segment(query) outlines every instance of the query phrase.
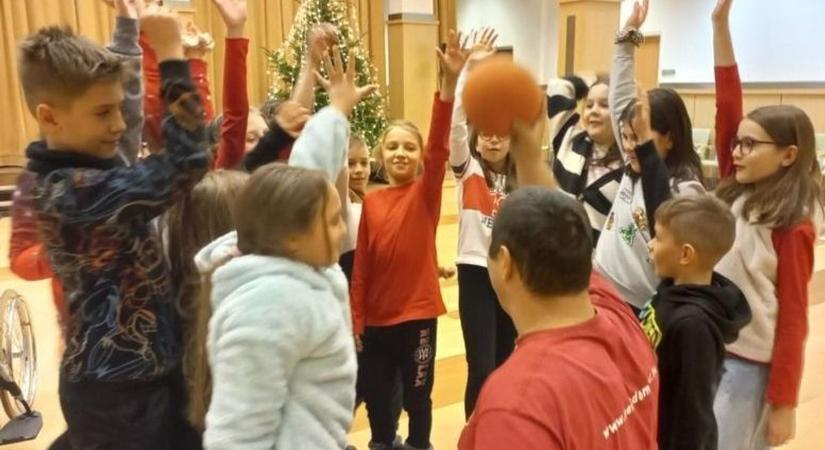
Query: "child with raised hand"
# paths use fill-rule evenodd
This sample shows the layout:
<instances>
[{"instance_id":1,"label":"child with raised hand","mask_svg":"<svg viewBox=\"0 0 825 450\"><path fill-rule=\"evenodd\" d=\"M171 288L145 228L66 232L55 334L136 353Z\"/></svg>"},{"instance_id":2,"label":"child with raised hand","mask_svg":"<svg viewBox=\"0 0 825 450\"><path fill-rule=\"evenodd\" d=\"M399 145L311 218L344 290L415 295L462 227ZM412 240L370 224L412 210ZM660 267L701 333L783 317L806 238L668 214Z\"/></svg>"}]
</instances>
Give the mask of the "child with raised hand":
<instances>
[{"instance_id":1,"label":"child with raised hand","mask_svg":"<svg viewBox=\"0 0 825 450\"><path fill-rule=\"evenodd\" d=\"M741 85L728 23L732 0L719 0L713 15L717 107L716 145L721 181L715 194L729 205L736 219L736 238L733 248L717 266L717 271L734 281L743 291L751 308L753 319L741 332L738 340L727 346L728 354L714 407L719 425L719 447L726 450L757 449L783 445L794 437L796 407L802 373L804 349L807 332L808 286L813 272L814 244L823 224L822 176L815 154L815 135L811 120L801 109L789 105L761 107L743 116Z\"/></svg>"},{"instance_id":2,"label":"child with raised hand","mask_svg":"<svg viewBox=\"0 0 825 450\"><path fill-rule=\"evenodd\" d=\"M732 281L712 270L732 246L735 236L735 220L727 204L709 195L694 195L674 198L663 203L656 211L656 234L649 245L657 276L663 280L652 300L641 314L643 327L657 353L660 383L658 441L660 450L697 449L716 450L718 440L718 431L713 409L714 399L723 370L722 365L725 355L725 345L735 341L739 332L751 319L750 309L744 295Z\"/></svg>"},{"instance_id":3,"label":"child with raised hand","mask_svg":"<svg viewBox=\"0 0 825 450\"><path fill-rule=\"evenodd\" d=\"M28 170L38 173L33 192L39 228L54 272L62 283L69 310L69 337L60 372L60 401L67 427L66 438L73 448L172 448L181 415L175 371L180 365L180 347L174 291L158 236L151 222L201 177L208 163L203 147L203 114L183 56L179 26L175 15L153 7L141 17L141 29L151 40L160 60L164 96L171 114L164 124L167 150L126 168L117 164L116 144L126 128L121 114L123 65L121 59L65 28L48 27L25 39L20 46L20 76L27 104L37 120L45 140L31 143L27 149Z\"/></svg>"},{"instance_id":4,"label":"child with raised hand","mask_svg":"<svg viewBox=\"0 0 825 450\"><path fill-rule=\"evenodd\" d=\"M144 84L143 107L145 119L143 134L143 139L151 152L160 151L164 145L162 122L165 114L165 102L161 95L162 83L161 75L159 71L159 59L151 41L145 33L141 32L139 43L143 53L143 80ZM209 33L203 33L191 22L187 22L182 32L184 36L184 56L187 61L192 80L196 87L206 123L210 122L214 117L214 110L209 86L208 69L205 57L215 44ZM158 7L164 5L162 0L145 0L146 6Z\"/></svg>"},{"instance_id":5,"label":"child with raised hand","mask_svg":"<svg viewBox=\"0 0 825 450\"><path fill-rule=\"evenodd\" d=\"M617 193L624 170L624 165L620 148L621 132L613 127L608 96L610 81L604 77L599 77L589 86L579 77L571 75L560 79L550 80L547 87L548 109L550 113L549 137L553 153L552 168L560 189L580 200L585 208L593 230L595 244L598 240ZM583 115L578 114L577 101L585 98Z\"/></svg>"},{"instance_id":6,"label":"child with raised hand","mask_svg":"<svg viewBox=\"0 0 825 450\"><path fill-rule=\"evenodd\" d=\"M368 193L364 200L351 290L354 328L358 348L363 350L368 377L366 400L372 435L371 449L391 449L396 436L390 391L397 372L402 372L404 407L410 418L406 449L429 449L432 423L432 404L430 396L433 384L436 347L437 317L446 312L440 293L435 244L436 229L440 216L442 185L449 155L448 140L453 97L460 68L460 50L453 39L446 53L438 52L442 63L442 90L435 95L428 144L425 150L419 130L411 122L395 121L388 126L380 140L380 157L390 179L389 188ZM423 156L423 175L418 174Z\"/></svg>"},{"instance_id":7,"label":"child with raised hand","mask_svg":"<svg viewBox=\"0 0 825 450\"><path fill-rule=\"evenodd\" d=\"M654 89L647 93L637 89L633 80L635 47L643 39L639 30L647 15L649 0L644 0L643 4L636 3L624 29L618 35L610 83L609 102L614 129L622 131L622 144L628 164L616 197L597 244L594 259L596 269L612 282L628 303L638 312L652 297L659 282L648 254L647 244L655 235L655 212L658 205L672 196L704 193L701 162L692 142L692 129L685 105L677 93L669 89Z\"/></svg>"},{"instance_id":8,"label":"child with raised hand","mask_svg":"<svg viewBox=\"0 0 825 450\"><path fill-rule=\"evenodd\" d=\"M509 136L487 136L474 132L470 133L461 98L471 64L495 52L494 46L497 35L492 28L482 30L480 40L475 32L473 49L466 53L462 47L454 60L456 70L460 71L453 108L450 136L450 152L449 163L458 182L459 224L458 254L456 262L459 288L459 309L468 365L468 374L464 400L465 417L469 419L484 381L512 352L515 341L515 331L511 320L501 308L491 284L487 270L487 255L494 218L500 204L515 187L515 168L509 154ZM461 47L461 36L451 31L449 49Z\"/></svg>"},{"instance_id":9,"label":"child with raised hand","mask_svg":"<svg viewBox=\"0 0 825 450\"><path fill-rule=\"evenodd\" d=\"M216 168L233 169L239 165L245 154L253 148L268 128L258 109L250 109L247 91L246 69L249 40L243 36L247 15L247 0L212 0L225 24L226 31L224 65L223 108L222 115L214 120L219 120L218 148L212 165Z\"/></svg>"},{"instance_id":10,"label":"child with raised hand","mask_svg":"<svg viewBox=\"0 0 825 450\"><path fill-rule=\"evenodd\" d=\"M112 40L107 49L122 58L125 72L124 83L124 98L120 108L126 128L118 142L118 156L127 164L135 160L141 146L143 126L142 95L141 50L138 44L138 21L143 8L143 0L103 0L115 9L117 14ZM53 299L58 313L58 322L65 338L68 314L63 297L62 286L51 270L45 249L38 236L32 193L36 178L36 173L24 170L19 178L17 188L13 194L12 211L12 225L9 252L10 270L21 278L32 281L51 278Z\"/></svg>"},{"instance_id":11,"label":"child with raised hand","mask_svg":"<svg viewBox=\"0 0 825 450\"><path fill-rule=\"evenodd\" d=\"M346 216L340 193L331 183L344 169L349 129L347 117L361 98L374 90L375 86L355 87L354 64L345 69L337 49L333 50L335 65L328 59L329 81L325 81L333 105L318 112L307 124L290 157L291 168L272 163L257 170L244 187L233 207L236 230L207 245L195 258L201 273L211 274L213 313L209 326L208 351L213 380L213 393L206 419L205 446L209 449L262 448L298 448L317 449L344 448L354 405L356 366L346 279L337 264L346 231Z\"/></svg>"},{"instance_id":12,"label":"child with raised hand","mask_svg":"<svg viewBox=\"0 0 825 450\"><path fill-rule=\"evenodd\" d=\"M325 56L337 40L337 30L330 24L324 23L313 26L308 37L307 50L300 74L295 85L290 99L273 107L266 105L266 109L271 111L264 118L270 129L248 150L242 164L246 170L251 172L262 165L276 161L286 162L290 158L291 145L300 133L308 119L314 109L315 90L318 73Z\"/></svg>"}]
</instances>

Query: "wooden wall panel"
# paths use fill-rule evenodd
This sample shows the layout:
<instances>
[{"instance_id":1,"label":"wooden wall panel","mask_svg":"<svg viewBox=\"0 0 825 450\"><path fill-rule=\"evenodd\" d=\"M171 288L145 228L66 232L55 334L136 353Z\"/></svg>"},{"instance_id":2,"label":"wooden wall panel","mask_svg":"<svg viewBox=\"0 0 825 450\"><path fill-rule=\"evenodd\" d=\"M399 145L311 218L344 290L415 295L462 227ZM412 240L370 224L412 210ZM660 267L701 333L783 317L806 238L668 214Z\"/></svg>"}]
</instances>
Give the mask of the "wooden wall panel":
<instances>
[{"instance_id":1,"label":"wooden wall panel","mask_svg":"<svg viewBox=\"0 0 825 450\"><path fill-rule=\"evenodd\" d=\"M743 96L744 113L762 106L781 104L790 104L798 106L806 112L811 119L817 133L825 133L825 90L810 89L766 90L751 90L745 89ZM714 90L688 89L679 91L691 115L693 126L697 128L713 128L715 121L716 105Z\"/></svg>"},{"instance_id":2,"label":"wooden wall panel","mask_svg":"<svg viewBox=\"0 0 825 450\"><path fill-rule=\"evenodd\" d=\"M23 147L37 135L37 125L28 112L22 98L17 77L16 50L18 42L27 35L48 24L67 24L78 32L102 44L108 42L113 31L114 13L100 0L0 0L0 102L4 109L4 120L0 121L0 164L24 164ZM257 106L265 99L270 83L263 48L276 50L287 36L301 0L248 0L249 17L245 31L250 40L248 63L248 93L251 105ZM212 34L216 42L215 50L207 56L211 88L216 111L222 108L222 91L225 26L211 0L191 0L191 5L179 10L182 17L193 21L199 28ZM380 84L386 86L385 41L385 23L383 2L376 0L346 0L349 6L356 10L361 33L378 70Z\"/></svg>"}]
</instances>

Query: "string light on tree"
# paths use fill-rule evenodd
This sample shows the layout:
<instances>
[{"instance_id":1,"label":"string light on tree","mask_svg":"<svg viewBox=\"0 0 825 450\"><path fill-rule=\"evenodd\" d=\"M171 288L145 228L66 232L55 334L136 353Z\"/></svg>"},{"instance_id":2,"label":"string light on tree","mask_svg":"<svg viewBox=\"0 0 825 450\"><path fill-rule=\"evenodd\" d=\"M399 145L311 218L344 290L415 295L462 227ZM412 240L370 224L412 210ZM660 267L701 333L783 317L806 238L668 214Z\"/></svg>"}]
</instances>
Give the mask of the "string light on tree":
<instances>
[{"instance_id":1,"label":"string light on tree","mask_svg":"<svg viewBox=\"0 0 825 450\"><path fill-rule=\"evenodd\" d=\"M336 26L338 33L338 41L342 55L346 61L355 58L357 85L377 84L376 70L365 49L358 27L358 22L354 9L348 9L346 0L304 0L299 7L294 20L293 26L286 39L277 51L267 51L267 71L270 81L269 97L281 100L288 99L299 75L304 55L309 51L307 37L315 24L330 23ZM357 105L352 114L351 121L353 131L363 137L370 147L374 146L387 124L385 99L381 92L375 92ZM321 89L317 89L315 95L315 109L319 109L329 104L328 95Z\"/></svg>"}]
</instances>

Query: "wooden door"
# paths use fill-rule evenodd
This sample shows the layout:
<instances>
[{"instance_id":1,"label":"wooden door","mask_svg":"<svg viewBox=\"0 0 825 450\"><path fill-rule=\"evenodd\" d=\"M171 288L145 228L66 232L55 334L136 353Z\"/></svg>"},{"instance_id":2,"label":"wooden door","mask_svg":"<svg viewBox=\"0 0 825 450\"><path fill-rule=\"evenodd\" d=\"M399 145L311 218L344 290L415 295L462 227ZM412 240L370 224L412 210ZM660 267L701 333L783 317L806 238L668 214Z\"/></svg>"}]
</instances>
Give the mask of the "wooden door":
<instances>
[{"instance_id":1,"label":"wooden door","mask_svg":"<svg viewBox=\"0 0 825 450\"><path fill-rule=\"evenodd\" d=\"M636 52L636 57L635 76L637 80L644 89L650 89L658 87L660 40L660 36L655 35L651 36L646 36L644 41Z\"/></svg>"}]
</instances>

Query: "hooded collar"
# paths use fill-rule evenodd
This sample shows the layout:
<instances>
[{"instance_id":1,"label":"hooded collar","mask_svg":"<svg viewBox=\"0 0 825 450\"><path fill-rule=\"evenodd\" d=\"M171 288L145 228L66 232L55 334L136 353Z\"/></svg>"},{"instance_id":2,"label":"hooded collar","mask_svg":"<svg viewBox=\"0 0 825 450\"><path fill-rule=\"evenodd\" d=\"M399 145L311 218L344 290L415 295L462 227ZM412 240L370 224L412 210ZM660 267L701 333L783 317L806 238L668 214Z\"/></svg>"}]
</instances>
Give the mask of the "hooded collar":
<instances>
[{"instance_id":1,"label":"hooded collar","mask_svg":"<svg viewBox=\"0 0 825 450\"><path fill-rule=\"evenodd\" d=\"M661 306L671 311L664 316L675 317L679 315L678 311L685 307L691 306L701 310L712 319L723 335L725 342L731 342L736 339L739 330L751 321L751 311L744 294L732 281L714 271L710 285L674 285L672 279L663 280L658 289L657 299L660 306L656 308L658 313Z\"/></svg>"}]
</instances>

